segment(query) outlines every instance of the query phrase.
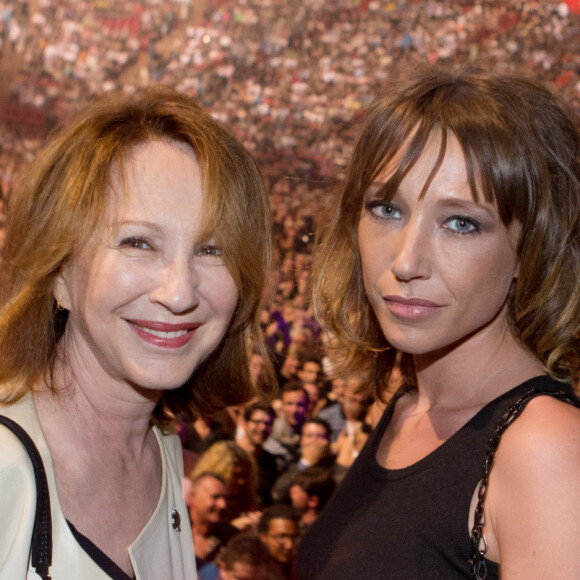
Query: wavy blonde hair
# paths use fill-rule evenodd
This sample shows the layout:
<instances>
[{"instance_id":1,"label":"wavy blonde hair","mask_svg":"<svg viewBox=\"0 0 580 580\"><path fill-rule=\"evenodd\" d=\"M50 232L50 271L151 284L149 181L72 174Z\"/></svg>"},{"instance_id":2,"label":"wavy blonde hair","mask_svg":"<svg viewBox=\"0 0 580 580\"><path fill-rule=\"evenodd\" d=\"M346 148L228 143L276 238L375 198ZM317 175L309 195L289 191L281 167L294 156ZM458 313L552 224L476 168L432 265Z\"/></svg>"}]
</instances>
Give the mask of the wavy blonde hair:
<instances>
[{"instance_id":1,"label":"wavy blonde hair","mask_svg":"<svg viewBox=\"0 0 580 580\"><path fill-rule=\"evenodd\" d=\"M225 482L226 486L231 485L234 479L239 480L235 482L239 486L236 500L239 512L247 512L255 508L257 503L258 477L258 469L254 459L242 448L233 441L220 441L211 445L201 456L189 474L190 480L195 481L199 477L208 472L216 474ZM240 514L236 513L235 518Z\"/></svg>"},{"instance_id":2,"label":"wavy blonde hair","mask_svg":"<svg viewBox=\"0 0 580 580\"><path fill-rule=\"evenodd\" d=\"M0 278L0 401L11 402L22 396L43 373L52 374L56 355L56 345L66 326L66 314L56 309L52 287L61 269L89 239L99 225L109 201L112 168L122 169L134 146L156 140L185 143L194 150L200 168L204 198L205 233L212 234L223 251L225 263L238 288L239 301L224 340L182 388L165 392L153 416L162 423L169 421L169 412L182 415L186 418L250 400L255 395L248 373L248 341L264 358L268 375L273 376L259 326L258 308L273 259L267 195L263 179L253 158L236 138L187 96L167 87L158 86L141 90L131 96L115 92L93 102L66 127L53 137L32 163L9 202L6 224L6 235Z\"/></svg>"},{"instance_id":3,"label":"wavy blonde hair","mask_svg":"<svg viewBox=\"0 0 580 580\"><path fill-rule=\"evenodd\" d=\"M514 331L524 345L540 359L554 378L565 380L577 377L579 370L580 304L580 189L579 138L576 122L543 84L521 76L491 74L476 68L444 69L423 65L412 76L379 100L369 112L356 146L344 180L335 195L318 231L314 258L312 282L315 310L329 332L335 336L337 368L344 373L370 370L370 382L378 396L386 390L396 354L384 336L365 294L357 238L357 229L365 193L397 153L402 153L402 161L383 189L384 198L389 198L419 158L431 134L436 131L442 135L438 161L422 191L423 196L444 158L447 135L457 137L464 153L469 184L474 200L482 197L497 204L501 221L507 226L514 220L521 222L521 233L517 245L519 274L515 288L509 297L509 312ZM414 382L414 372L411 357L403 354L400 367L408 384Z\"/></svg>"}]
</instances>

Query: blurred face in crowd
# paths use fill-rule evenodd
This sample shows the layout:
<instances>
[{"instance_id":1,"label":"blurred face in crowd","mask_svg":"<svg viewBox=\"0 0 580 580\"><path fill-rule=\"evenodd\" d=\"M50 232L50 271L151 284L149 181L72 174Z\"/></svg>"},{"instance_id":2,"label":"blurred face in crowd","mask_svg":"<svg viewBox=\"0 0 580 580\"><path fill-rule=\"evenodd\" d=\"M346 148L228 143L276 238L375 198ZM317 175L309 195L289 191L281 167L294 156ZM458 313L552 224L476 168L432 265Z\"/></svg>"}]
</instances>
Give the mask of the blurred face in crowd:
<instances>
[{"instance_id":1,"label":"blurred face in crowd","mask_svg":"<svg viewBox=\"0 0 580 580\"><path fill-rule=\"evenodd\" d=\"M241 561L233 562L232 568L228 569L222 562L220 565L220 580L267 580L267 569L266 565L253 565L249 563Z\"/></svg>"},{"instance_id":2,"label":"blurred face in crowd","mask_svg":"<svg viewBox=\"0 0 580 580\"><path fill-rule=\"evenodd\" d=\"M288 378L292 378L297 376L297 372L300 364L300 360L292 355L288 355L285 359L281 369L281 374Z\"/></svg>"},{"instance_id":3,"label":"blurred face in crowd","mask_svg":"<svg viewBox=\"0 0 580 580\"><path fill-rule=\"evenodd\" d=\"M273 421L273 417L265 411L257 410L252 413L251 418L246 421L246 434L248 438L253 445L260 446L264 443L269 436L272 430Z\"/></svg>"},{"instance_id":4,"label":"blurred face in crowd","mask_svg":"<svg viewBox=\"0 0 580 580\"><path fill-rule=\"evenodd\" d=\"M227 488L222 482L210 476L201 479L192 487L189 500L189 506L190 516L193 522L197 521L205 523L217 523L221 521L227 507Z\"/></svg>"},{"instance_id":5,"label":"blurred face in crowd","mask_svg":"<svg viewBox=\"0 0 580 580\"><path fill-rule=\"evenodd\" d=\"M369 394L358 392L362 384L362 379L358 377L351 377L347 379L343 403L343 409L347 419L358 420L363 420L370 403Z\"/></svg>"},{"instance_id":6,"label":"blurred face in crowd","mask_svg":"<svg viewBox=\"0 0 580 580\"><path fill-rule=\"evenodd\" d=\"M295 484L291 486L289 493L292 506L298 511L302 513L308 510L309 504L309 497L305 490L298 484Z\"/></svg>"},{"instance_id":7,"label":"blurred face in crowd","mask_svg":"<svg viewBox=\"0 0 580 580\"><path fill-rule=\"evenodd\" d=\"M332 381L332 392L335 395L337 402L342 403L344 400L346 389L346 381L342 378L333 378Z\"/></svg>"},{"instance_id":8,"label":"blurred face in crowd","mask_svg":"<svg viewBox=\"0 0 580 580\"><path fill-rule=\"evenodd\" d=\"M174 389L184 384L196 368L218 345L225 333L238 301L237 287L224 263L221 251L212 239L200 239L203 195L199 167L193 150L188 146L172 142L152 141L135 147L125 164L126 180L114 172L109 206L100 226L90 242L64 267L55 284L54 294L60 305L70 312L62 347L69 351L67 360L74 361L76 376L89 375L105 389L109 385L128 384L155 390Z\"/></svg>"},{"instance_id":9,"label":"blurred face in crowd","mask_svg":"<svg viewBox=\"0 0 580 580\"><path fill-rule=\"evenodd\" d=\"M318 380L321 369L321 365L314 361L308 361L304 363L304 364L302 369L298 372L298 376L303 383L311 383L315 384Z\"/></svg>"},{"instance_id":10,"label":"blurred face in crowd","mask_svg":"<svg viewBox=\"0 0 580 580\"><path fill-rule=\"evenodd\" d=\"M311 416L316 406L320 399L320 391L317 385L312 383L304 383L303 387L307 392L309 397L308 414L309 418Z\"/></svg>"},{"instance_id":11,"label":"blurred face in crowd","mask_svg":"<svg viewBox=\"0 0 580 580\"><path fill-rule=\"evenodd\" d=\"M315 444L318 445L329 445L329 438L324 426L316 423L308 422L303 425L300 445L302 447Z\"/></svg>"},{"instance_id":12,"label":"blurred face in crowd","mask_svg":"<svg viewBox=\"0 0 580 580\"><path fill-rule=\"evenodd\" d=\"M292 560L295 552L298 529L297 525L294 521L280 518L271 519L268 533L260 533L260 538L267 548L270 554L274 559L283 564L288 563Z\"/></svg>"},{"instance_id":13,"label":"blurred face in crowd","mask_svg":"<svg viewBox=\"0 0 580 580\"><path fill-rule=\"evenodd\" d=\"M308 402L306 393L300 390L295 391L285 392L282 396L283 412L288 424L294 427L300 427L304 422L308 408Z\"/></svg>"}]
</instances>

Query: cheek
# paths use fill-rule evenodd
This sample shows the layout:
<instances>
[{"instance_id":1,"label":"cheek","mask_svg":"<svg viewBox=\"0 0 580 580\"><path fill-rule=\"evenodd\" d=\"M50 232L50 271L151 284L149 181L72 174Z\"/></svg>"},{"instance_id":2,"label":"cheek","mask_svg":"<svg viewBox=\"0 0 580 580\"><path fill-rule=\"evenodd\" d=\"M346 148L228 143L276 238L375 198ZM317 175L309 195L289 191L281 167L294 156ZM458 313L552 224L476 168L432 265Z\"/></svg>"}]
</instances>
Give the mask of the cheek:
<instances>
[{"instance_id":1,"label":"cheek","mask_svg":"<svg viewBox=\"0 0 580 580\"><path fill-rule=\"evenodd\" d=\"M104 261L92 267L85 282L86 290L86 300L95 305L114 307L120 307L145 294L155 285L155 271L150 267L146 267L141 263L131 261L120 263Z\"/></svg>"},{"instance_id":2,"label":"cheek","mask_svg":"<svg viewBox=\"0 0 580 580\"><path fill-rule=\"evenodd\" d=\"M389 245L387 241L382 241L379 235L375 235L370 227L359 227L358 246L364 287L368 294L371 294L372 287L389 268L393 258L388 255Z\"/></svg>"},{"instance_id":3,"label":"cheek","mask_svg":"<svg viewBox=\"0 0 580 580\"><path fill-rule=\"evenodd\" d=\"M225 267L212 270L205 271L203 280L200 284L200 289L205 295L215 311L220 313L229 319L233 314L237 305L239 296L237 287L231 275Z\"/></svg>"},{"instance_id":4,"label":"cheek","mask_svg":"<svg viewBox=\"0 0 580 580\"><path fill-rule=\"evenodd\" d=\"M475 253L458 251L445 257L442 261L442 270L451 287L458 293L471 296L479 300L485 295L489 298L496 294L502 303L516 274L516 261L512 251L507 247L503 246L499 248L494 247L481 250Z\"/></svg>"}]
</instances>

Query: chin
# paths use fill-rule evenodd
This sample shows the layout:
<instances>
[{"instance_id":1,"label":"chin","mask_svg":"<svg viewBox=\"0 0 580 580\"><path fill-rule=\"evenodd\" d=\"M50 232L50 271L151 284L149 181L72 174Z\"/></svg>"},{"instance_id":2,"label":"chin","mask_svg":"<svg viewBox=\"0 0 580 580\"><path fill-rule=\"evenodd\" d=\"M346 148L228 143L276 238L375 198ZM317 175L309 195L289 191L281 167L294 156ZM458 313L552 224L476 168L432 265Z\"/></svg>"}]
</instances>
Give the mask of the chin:
<instances>
[{"instance_id":1,"label":"chin","mask_svg":"<svg viewBox=\"0 0 580 580\"><path fill-rule=\"evenodd\" d=\"M414 337L395 335L390 335L385 333L388 342L391 347L401 352L415 356L427 355L433 353L442 352L451 347L453 343L451 343L447 340L443 341L436 341L432 340L432 337L427 338L424 336L418 337Z\"/></svg>"},{"instance_id":2,"label":"chin","mask_svg":"<svg viewBox=\"0 0 580 580\"><path fill-rule=\"evenodd\" d=\"M129 379L128 382L136 386L143 391L153 391L160 392L174 390L179 388L185 384L190 378L192 374L186 375L181 373L171 376L167 373L151 372L149 373L142 373Z\"/></svg>"}]
</instances>

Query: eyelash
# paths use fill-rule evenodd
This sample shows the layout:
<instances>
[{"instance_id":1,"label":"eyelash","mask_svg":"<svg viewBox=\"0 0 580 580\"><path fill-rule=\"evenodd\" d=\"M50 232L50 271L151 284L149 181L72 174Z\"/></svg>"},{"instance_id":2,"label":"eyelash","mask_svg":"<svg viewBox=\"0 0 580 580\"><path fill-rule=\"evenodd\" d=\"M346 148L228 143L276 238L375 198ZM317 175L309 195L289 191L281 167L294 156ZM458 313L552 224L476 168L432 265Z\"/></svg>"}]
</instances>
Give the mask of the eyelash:
<instances>
[{"instance_id":1,"label":"eyelash","mask_svg":"<svg viewBox=\"0 0 580 580\"><path fill-rule=\"evenodd\" d=\"M149 250L153 248L149 240L145 238L135 236L123 239L118 246L123 247L140 250ZM222 255L221 249L218 246L210 244L206 244L196 250L196 255L199 256L221 257Z\"/></svg>"},{"instance_id":2,"label":"eyelash","mask_svg":"<svg viewBox=\"0 0 580 580\"><path fill-rule=\"evenodd\" d=\"M399 217L394 216L393 213L396 212L401 213L397 207L390 203L380 200L372 200L365 204L366 209L376 218L382 220L399 219ZM378 211L382 209L388 210L392 213L385 215Z\"/></svg>"},{"instance_id":3,"label":"eyelash","mask_svg":"<svg viewBox=\"0 0 580 580\"><path fill-rule=\"evenodd\" d=\"M446 230L450 231L455 234L460 235L471 235L475 234L480 233L481 229L481 224L476 220L472 218L466 216L458 215L454 215L446 219L444 223L447 224L454 221L464 222L473 227L468 231L461 231L452 229L448 227L445 227Z\"/></svg>"},{"instance_id":4,"label":"eyelash","mask_svg":"<svg viewBox=\"0 0 580 580\"><path fill-rule=\"evenodd\" d=\"M442 227L446 230L457 235L472 235L480 233L482 228L481 223L470 217L462 215L453 215L446 218ZM375 219L382 220L397 220L401 218L401 211L393 204L380 200L372 200L365 204L366 209L370 212ZM454 221L464 222L464 225L470 225L472 229L465 231L454 229L447 225ZM380 210L384 210L388 212L386 215Z\"/></svg>"},{"instance_id":5,"label":"eyelash","mask_svg":"<svg viewBox=\"0 0 580 580\"><path fill-rule=\"evenodd\" d=\"M128 247L134 249L151 249L152 247L149 241L145 238L135 236L137 237L129 237L122 240L119 245L123 247Z\"/></svg>"},{"instance_id":6,"label":"eyelash","mask_svg":"<svg viewBox=\"0 0 580 580\"><path fill-rule=\"evenodd\" d=\"M215 245L208 244L202 246L196 251L196 255L201 256L210 256L221 257L222 255L221 249Z\"/></svg>"}]
</instances>

